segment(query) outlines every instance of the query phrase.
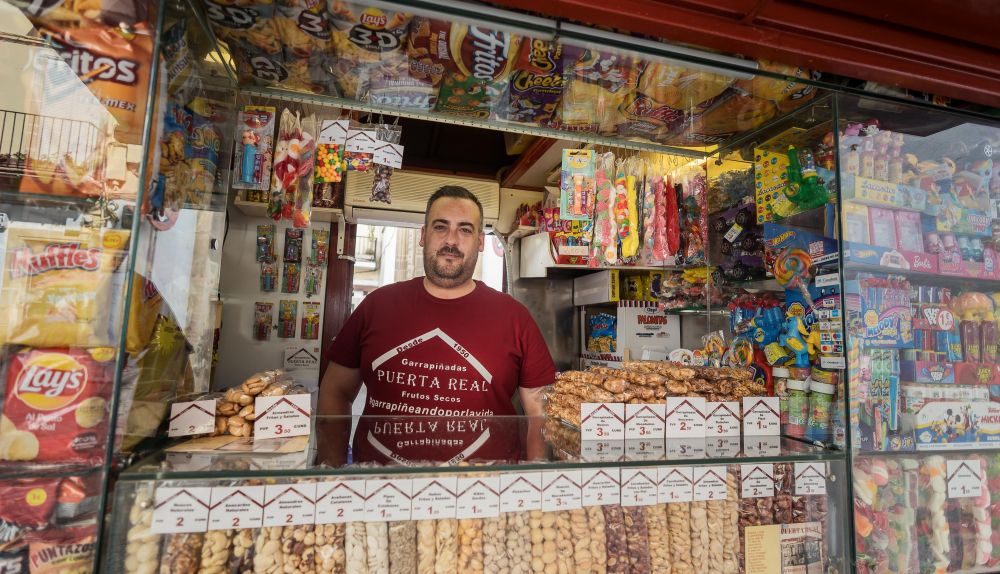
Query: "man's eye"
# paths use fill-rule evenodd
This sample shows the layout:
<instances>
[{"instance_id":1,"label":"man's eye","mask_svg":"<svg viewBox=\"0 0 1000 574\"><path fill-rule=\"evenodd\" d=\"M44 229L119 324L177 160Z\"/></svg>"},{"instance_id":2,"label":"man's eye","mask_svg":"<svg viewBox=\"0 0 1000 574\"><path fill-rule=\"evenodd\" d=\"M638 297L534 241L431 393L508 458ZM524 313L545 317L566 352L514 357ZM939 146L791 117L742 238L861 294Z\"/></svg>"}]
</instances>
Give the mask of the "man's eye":
<instances>
[{"instance_id":1,"label":"man's eye","mask_svg":"<svg viewBox=\"0 0 1000 574\"><path fill-rule=\"evenodd\" d=\"M461 232L465 234L472 234L472 229L470 228L461 228Z\"/></svg>"},{"instance_id":2,"label":"man's eye","mask_svg":"<svg viewBox=\"0 0 1000 574\"><path fill-rule=\"evenodd\" d=\"M446 231L447 229L448 228L444 225L439 224L439 225L434 226L434 229L437 231Z\"/></svg>"}]
</instances>

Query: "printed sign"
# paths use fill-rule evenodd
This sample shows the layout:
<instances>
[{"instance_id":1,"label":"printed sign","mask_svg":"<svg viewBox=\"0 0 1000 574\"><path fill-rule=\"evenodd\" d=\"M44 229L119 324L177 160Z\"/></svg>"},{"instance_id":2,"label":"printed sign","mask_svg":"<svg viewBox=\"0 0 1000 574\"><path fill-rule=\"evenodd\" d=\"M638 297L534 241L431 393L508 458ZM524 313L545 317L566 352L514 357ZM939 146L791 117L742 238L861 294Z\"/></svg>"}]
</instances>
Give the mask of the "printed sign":
<instances>
[{"instance_id":1,"label":"printed sign","mask_svg":"<svg viewBox=\"0 0 1000 574\"><path fill-rule=\"evenodd\" d=\"M558 470L556 471L546 471L542 473L543 488L542 493L542 510L546 512L578 509L582 508L581 483L581 470Z\"/></svg>"},{"instance_id":2,"label":"printed sign","mask_svg":"<svg viewBox=\"0 0 1000 574\"><path fill-rule=\"evenodd\" d=\"M696 437L700 438L705 436L705 424L706 402L704 398L698 397L667 397L666 402L666 438L689 438Z\"/></svg>"},{"instance_id":3,"label":"printed sign","mask_svg":"<svg viewBox=\"0 0 1000 574\"><path fill-rule=\"evenodd\" d=\"M483 518L490 518L499 516L500 510L500 501L499 497L500 483L499 475L488 475L487 476L459 477L457 483L457 496L456 517L460 519Z\"/></svg>"},{"instance_id":4,"label":"printed sign","mask_svg":"<svg viewBox=\"0 0 1000 574\"><path fill-rule=\"evenodd\" d=\"M452 518L456 518L456 503L458 484L458 476L436 476L438 477L416 478L412 479L412 506L411 519L416 520Z\"/></svg>"},{"instance_id":5,"label":"printed sign","mask_svg":"<svg viewBox=\"0 0 1000 574\"><path fill-rule=\"evenodd\" d=\"M741 498L761 498L774 496L775 487L774 478L773 464L747 464L740 465L741 479Z\"/></svg>"},{"instance_id":6,"label":"printed sign","mask_svg":"<svg viewBox=\"0 0 1000 574\"><path fill-rule=\"evenodd\" d=\"M624 460L625 456L625 442L620 440L612 441L595 441L581 440L580 451L581 460L588 462L618 462Z\"/></svg>"},{"instance_id":7,"label":"printed sign","mask_svg":"<svg viewBox=\"0 0 1000 574\"><path fill-rule=\"evenodd\" d=\"M740 436L741 432L741 427L740 408L739 403L734 401L720 402L711 401L706 403L706 415L705 434L707 437L728 436Z\"/></svg>"},{"instance_id":8,"label":"printed sign","mask_svg":"<svg viewBox=\"0 0 1000 574\"><path fill-rule=\"evenodd\" d=\"M693 470L693 479L694 483L693 494L693 501L727 500L728 496L727 483L726 485L727 466L711 466L709 467L695 467Z\"/></svg>"},{"instance_id":9,"label":"printed sign","mask_svg":"<svg viewBox=\"0 0 1000 574\"><path fill-rule=\"evenodd\" d=\"M581 440L624 440L624 427L625 409L623 403L581 403Z\"/></svg>"},{"instance_id":10,"label":"printed sign","mask_svg":"<svg viewBox=\"0 0 1000 574\"><path fill-rule=\"evenodd\" d=\"M254 439L280 438L309 435L311 431L311 394L294 394L289 395L255 398L255 412L259 413L254 423Z\"/></svg>"},{"instance_id":11,"label":"printed sign","mask_svg":"<svg viewBox=\"0 0 1000 574\"><path fill-rule=\"evenodd\" d=\"M600 468L596 469L582 469L582 503L584 507L592 506L615 505L620 504L621 492L620 469L616 468Z\"/></svg>"},{"instance_id":12,"label":"printed sign","mask_svg":"<svg viewBox=\"0 0 1000 574\"><path fill-rule=\"evenodd\" d=\"M380 141L377 141L372 160L373 163L398 169L402 167L402 163L404 150L404 146L397 144Z\"/></svg>"},{"instance_id":13,"label":"printed sign","mask_svg":"<svg viewBox=\"0 0 1000 574\"><path fill-rule=\"evenodd\" d=\"M331 524L346 523L352 520L356 520L358 516L363 516L365 511L365 481L361 479L355 480L342 480L317 483L315 508L316 516L316 524Z\"/></svg>"},{"instance_id":14,"label":"printed sign","mask_svg":"<svg viewBox=\"0 0 1000 574\"><path fill-rule=\"evenodd\" d=\"M666 444L665 440L661 438L656 439L630 440L625 440L625 460L634 461L649 461L664 460L666 452Z\"/></svg>"},{"instance_id":15,"label":"printed sign","mask_svg":"<svg viewBox=\"0 0 1000 574\"><path fill-rule=\"evenodd\" d=\"M693 467L661 467L659 470L658 500L660 504L668 503L689 502L693 500Z\"/></svg>"},{"instance_id":16,"label":"printed sign","mask_svg":"<svg viewBox=\"0 0 1000 574\"><path fill-rule=\"evenodd\" d=\"M767 435L780 435L779 397L743 397L743 434L752 436Z\"/></svg>"},{"instance_id":17,"label":"printed sign","mask_svg":"<svg viewBox=\"0 0 1000 574\"><path fill-rule=\"evenodd\" d=\"M625 439L640 439L663 438L665 432L666 404L625 404Z\"/></svg>"},{"instance_id":18,"label":"printed sign","mask_svg":"<svg viewBox=\"0 0 1000 574\"><path fill-rule=\"evenodd\" d=\"M211 505L209 517L208 530L216 530L258 528L262 526L265 495L265 486L240 486L238 487L215 487L211 489Z\"/></svg>"},{"instance_id":19,"label":"printed sign","mask_svg":"<svg viewBox=\"0 0 1000 574\"><path fill-rule=\"evenodd\" d=\"M216 399L198 401L173 403L171 407L171 411L168 432L168 437L176 437L214 433L215 427Z\"/></svg>"},{"instance_id":20,"label":"printed sign","mask_svg":"<svg viewBox=\"0 0 1000 574\"><path fill-rule=\"evenodd\" d=\"M521 512L542 509L542 472L518 472L501 474L500 508L502 512Z\"/></svg>"},{"instance_id":21,"label":"printed sign","mask_svg":"<svg viewBox=\"0 0 1000 574\"><path fill-rule=\"evenodd\" d=\"M203 532L207 530L211 498L211 487L161 487L156 490L154 497L154 505L151 532L156 533L180 533Z\"/></svg>"},{"instance_id":22,"label":"printed sign","mask_svg":"<svg viewBox=\"0 0 1000 574\"><path fill-rule=\"evenodd\" d=\"M348 136L349 126L349 120L322 120L321 127L317 139L317 143L322 144L326 144L345 145Z\"/></svg>"},{"instance_id":23,"label":"printed sign","mask_svg":"<svg viewBox=\"0 0 1000 574\"><path fill-rule=\"evenodd\" d=\"M826 495L826 478L825 463L821 462L808 462L806 463L795 463L794 468L794 489L795 495Z\"/></svg>"},{"instance_id":24,"label":"printed sign","mask_svg":"<svg viewBox=\"0 0 1000 574\"><path fill-rule=\"evenodd\" d=\"M366 504L364 516L365 520L378 522L411 520L411 503L412 479L396 479L379 479L366 481Z\"/></svg>"},{"instance_id":25,"label":"printed sign","mask_svg":"<svg viewBox=\"0 0 1000 574\"><path fill-rule=\"evenodd\" d=\"M377 139L377 130L349 129L347 133L345 150L348 152L361 153L370 153L374 152Z\"/></svg>"},{"instance_id":26,"label":"printed sign","mask_svg":"<svg viewBox=\"0 0 1000 574\"><path fill-rule=\"evenodd\" d=\"M979 461L975 459L947 460L947 478L948 498L974 498L982 496L982 471Z\"/></svg>"},{"instance_id":27,"label":"printed sign","mask_svg":"<svg viewBox=\"0 0 1000 574\"><path fill-rule=\"evenodd\" d=\"M658 471L656 467L621 468L621 506L643 506L654 505L658 503Z\"/></svg>"},{"instance_id":28,"label":"printed sign","mask_svg":"<svg viewBox=\"0 0 1000 574\"><path fill-rule=\"evenodd\" d=\"M263 526L268 527L315 524L315 503L316 483L296 483L294 484L286 484L266 485L264 509Z\"/></svg>"}]
</instances>

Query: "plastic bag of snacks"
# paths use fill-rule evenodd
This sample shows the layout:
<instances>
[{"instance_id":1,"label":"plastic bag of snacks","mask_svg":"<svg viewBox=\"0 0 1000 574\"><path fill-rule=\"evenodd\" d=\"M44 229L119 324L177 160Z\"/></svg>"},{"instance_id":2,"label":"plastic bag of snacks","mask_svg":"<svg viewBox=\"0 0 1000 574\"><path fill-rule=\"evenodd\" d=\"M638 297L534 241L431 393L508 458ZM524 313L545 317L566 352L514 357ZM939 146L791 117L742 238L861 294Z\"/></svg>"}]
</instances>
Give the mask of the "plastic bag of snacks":
<instances>
[{"instance_id":1,"label":"plastic bag of snacks","mask_svg":"<svg viewBox=\"0 0 1000 574\"><path fill-rule=\"evenodd\" d=\"M337 80L340 91L344 97L359 100L365 97L371 88L373 74L385 74L392 77L407 73L408 63L406 59L407 37L411 16L404 12L386 11L373 7L367 7L337 0L330 0L329 7L332 25L332 41L337 59L332 73Z\"/></svg>"},{"instance_id":2,"label":"plastic bag of snacks","mask_svg":"<svg viewBox=\"0 0 1000 574\"><path fill-rule=\"evenodd\" d=\"M567 46L564 50L564 75L566 84L558 117L560 129L571 131L613 133L617 122L619 105L628 93L635 88L640 63L633 57L625 54L588 50Z\"/></svg>"},{"instance_id":3,"label":"plastic bag of snacks","mask_svg":"<svg viewBox=\"0 0 1000 574\"><path fill-rule=\"evenodd\" d=\"M452 23L448 37L449 59L442 61L446 68L445 75L440 87L436 107L437 111L458 115L485 119L490 117L495 107L501 105L516 58L521 37L506 32L462 24Z\"/></svg>"},{"instance_id":4,"label":"plastic bag of snacks","mask_svg":"<svg viewBox=\"0 0 1000 574\"><path fill-rule=\"evenodd\" d=\"M508 108L498 114L508 120L545 126L551 125L561 100L565 80L563 73L564 64L563 60L564 48L562 44L535 38L523 40L509 86Z\"/></svg>"},{"instance_id":5,"label":"plastic bag of snacks","mask_svg":"<svg viewBox=\"0 0 1000 574\"><path fill-rule=\"evenodd\" d=\"M30 574L84 574L92 571L96 544L96 523L65 528L52 528L30 533L27 537L29 548L29 561L31 565Z\"/></svg>"}]
</instances>

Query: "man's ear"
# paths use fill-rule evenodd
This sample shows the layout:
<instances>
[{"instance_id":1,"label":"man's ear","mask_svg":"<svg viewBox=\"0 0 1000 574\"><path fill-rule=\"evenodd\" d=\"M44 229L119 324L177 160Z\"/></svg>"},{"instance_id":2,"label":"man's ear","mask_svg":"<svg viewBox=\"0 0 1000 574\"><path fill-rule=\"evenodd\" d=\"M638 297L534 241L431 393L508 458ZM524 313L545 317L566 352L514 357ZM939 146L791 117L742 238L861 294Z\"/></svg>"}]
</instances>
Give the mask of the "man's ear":
<instances>
[{"instance_id":1,"label":"man's ear","mask_svg":"<svg viewBox=\"0 0 1000 574\"><path fill-rule=\"evenodd\" d=\"M485 232L481 231L479 235L480 243L478 251L480 252L484 252L485 242Z\"/></svg>"},{"instance_id":2,"label":"man's ear","mask_svg":"<svg viewBox=\"0 0 1000 574\"><path fill-rule=\"evenodd\" d=\"M423 247L425 242L425 236L426 226L421 226L420 231L420 235L418 245L422 247Z\"/></svg>"}]
</instances>

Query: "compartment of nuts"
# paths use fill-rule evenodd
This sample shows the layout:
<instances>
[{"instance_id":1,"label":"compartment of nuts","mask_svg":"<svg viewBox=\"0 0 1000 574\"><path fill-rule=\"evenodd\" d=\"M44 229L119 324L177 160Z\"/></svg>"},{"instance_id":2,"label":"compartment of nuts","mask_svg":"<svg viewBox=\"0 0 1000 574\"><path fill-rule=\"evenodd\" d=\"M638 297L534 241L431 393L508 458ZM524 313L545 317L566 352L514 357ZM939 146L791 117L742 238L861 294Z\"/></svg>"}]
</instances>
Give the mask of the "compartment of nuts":
<instances>
[{"instance_id":1,"label":"compartment of nuts","mask_svg":"<svg viewBox=\"0 0 1000 574\"><path fill-rule=\"evenodd\" d=\"M347 565L346 561L345 538L346 528L345 524L327 524L323 525L317 525L315 530L316 536L315 544L317 551L317 573L324 574L345 574Z\"/></svg>"},{"instance_id":2,"label":"compartment of nuts","mask_svg":"<svg viewBox=\"0 0 1000 574\"><path fill-rule=\"evenodd\" d=\"M619 506L602 506L605 523L607 566L606 570L608 574L628 574L630 570L629 557L629 550L627 544L627 536L625 526L623 509Z\"/></svg>"},{"instance_id":3,"label":"compartment of nuts","mask_svg":"<svg viewBox=\"0 0 1000 574\"><path fill-rule=\"evenodd\" d=\"M415 574L417 565L417 548L416 544L417 526L415 522L409 521L389 522L388 530L389 550L389 570L391 574Z\"/></svg>"},{"instance_id":4,"label":"compartment of nuts","mask_svg":"<svg viewBox=\"0 0 1000 574\"><path fill-rule=\"evenodd\" d=\"M433 574L435 570L436 536L435 520L419 520L417 524L417 574Z\"/></svg>"},{"instance_id":5,"label":"compartment of nuts","mask_svg":"<svg viewBox=\"0 0 1000 574\"><path fill-rule=\"evenodd\" d=\"M233 535L233 530L214 530L206 533L202 547L200 565L198 570L198 574L225 574Z\"/></svg>"},{"instance_id":6,"label":"compartment of nuts","mask_svg":"<svg viewBox=\"0 0 1000 574\"><path fill-rule=\"evenodd\" d=\"M124 568L126 574L154 574L158 571L160 562L159 558L161 541L162 536L151 532L151 528L153 516L153 494L152 485L142 485L136 489L135 496L129 514L130 527L127 534Z\"/></svg>"},{"instance_id":7,"label":"compartment of nuts","mask_svg":"<svg viewBox=\"0 0 1000 574\"><path fill-rule=\"evenodd\" d=\"M204 533L182 533L170 535L167 540L163 555L160 564L160 574L171 574L179 572L197 572L200 563L202 546L204 539Z\"/></svg>"}]
</instances>

